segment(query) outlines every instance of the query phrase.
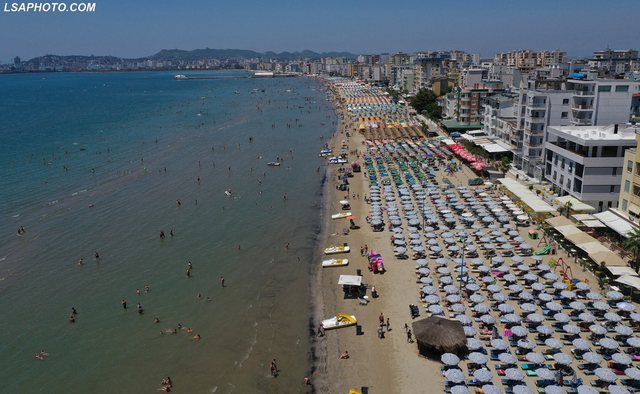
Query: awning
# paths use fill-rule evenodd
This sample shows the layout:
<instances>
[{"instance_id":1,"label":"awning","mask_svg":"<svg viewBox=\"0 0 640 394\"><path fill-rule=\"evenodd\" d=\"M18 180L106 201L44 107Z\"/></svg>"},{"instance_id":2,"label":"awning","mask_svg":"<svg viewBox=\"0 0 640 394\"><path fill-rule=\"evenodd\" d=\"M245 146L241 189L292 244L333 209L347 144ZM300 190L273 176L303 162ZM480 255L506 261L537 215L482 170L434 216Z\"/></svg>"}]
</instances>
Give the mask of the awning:
<instances>
[{"instance_id":1,"label":"awning","mask_svg":"<svg viewBox=\"0 0 640 394\"><path fill-rule=\"evenodd\" d=\"M587 234L581 231L578 232L580 233L576 233L565 236L566 239L573 243L577 246L593 243L594 241L597 242L594 238Z\"/></svg>"},{"instance_id":2,"label":"awning","mask_svg":"<svg viewBox=\"0 0 640 394\"><path fill-rule=\"evenodd\" d=\"M640 277L636 276L627 275L623 275L616 279L615 278L615 282L624 285L640 290Z\"/></svg>"},{"instance_id":3,"label":"awning","mask_svg":"<svg viewBox=\"0 0 640 394\"><path fill-rule=\"evenodd\" d=\"M592 228L602 228L606 227L605 223L604 225L600 220L585 220L581 222L586 226Z\"/></svg>"},{"instance_id":4,"label":"awning","mask_svg":"<svg viewBox=\"0 0 640 394\"><path fill-rule=\"evenodd\" d=\"M634 276L638 276L638 274L631 268L627 266L611 266L607 265L606 267L609 272L614 276L621 276L625 275Z\"/></svg>"},{"instance_id":5,"label":"awning","mask_svg":"<svg viewBox=\"0 0 640 394\"><path fill-rule=\"evenodd\" d=\"M591 214L573 214L575 215L571 215L575 220L579 221L592 220L597 219Z\"/></svg>"},{"instance_id":6,"label":"awning","mask_svg":"<svg viewBox=\"0 0 640 394\"><path fill-rule=\"evenodd\" d=\"M536 213L546 213L555 212L555 209L532 192L524 185L521 184L515 180L508 178L502 178L497 180L504 185L507 189L528 206Z\"/></svg>"},{"instance_id":7,"label":"awning","mask_svg":"<svg viewBox=\"0 0 640 394\"><path fill-rule=\"evenodd\" d=\"M352 275L340 275L338 283L339 285L356 286L361 286L362 282L362 276Z\"/></svg>"},{"instance_id":8,"label":"awning","mask_svg":"<svg viewBox=\"0 0 640 394\"><path fill-rule=\"evenodd\" d=\"M598 213L593 215L605 224L605 225L624 237L628 238L630 233L633 231L634 227L628 222L622 218L615 214L609 211Z\"/></svg>"},{"instance_id":9,"label":"awning","mask_svg":"<svg viewBox=\"0 0 640 394\"><path fill-rule=\"evenodd\" d=\"M592 212L596 210L595 208L587 204L586 204L572 196L568 195L567 196L559 197L554 200L563 207L567 202L571 202L571 208L573 211Z\"/></svg>"},{"instance_id":10,"label":"awning","mask_svg":"<svg viewBox=\"0 0 640 394\"><path fill-rule=\"evenodd\" d=\"M496 143L491 143L493 144L486 144L480 145L481 147L489 153L498 153L505 152L509 151L509 150Z\"/></svg>"},{"instance_id":11,"label":"awning","mask_svg":"<svg viewBox=\"0 0 640 394\"><path fill-rule=\"evenodd\" d=\"M612 252L608 250L604 251L600 251L589 253L589 257L597 263L604 261L607 266L627 267L628 266L627 262Z\"/></svg>"}]
</instances>

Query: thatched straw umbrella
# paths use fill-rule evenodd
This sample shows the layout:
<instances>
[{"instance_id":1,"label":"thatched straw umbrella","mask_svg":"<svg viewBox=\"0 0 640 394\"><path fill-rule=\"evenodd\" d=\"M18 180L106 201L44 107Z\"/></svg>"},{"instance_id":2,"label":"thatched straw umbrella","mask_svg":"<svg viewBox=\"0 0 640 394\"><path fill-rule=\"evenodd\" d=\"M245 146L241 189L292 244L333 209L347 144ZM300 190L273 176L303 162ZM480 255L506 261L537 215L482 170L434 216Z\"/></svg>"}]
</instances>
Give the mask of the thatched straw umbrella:
<instances>
[{"instance_id":1,"label":"thatched straw umbrella","mask_svg":"<svg viewBox=\"0 0 640 394\"><path fill-rule=\"evenodd\" d=\"M460 355L467 352L466 338L463 326L459 321L446 319L433 316L413 323L412 324L413 331L418 345L419 351L422 355L430 357L438 357L443 353L452 353Z\"/></svg>"}]
</instances>

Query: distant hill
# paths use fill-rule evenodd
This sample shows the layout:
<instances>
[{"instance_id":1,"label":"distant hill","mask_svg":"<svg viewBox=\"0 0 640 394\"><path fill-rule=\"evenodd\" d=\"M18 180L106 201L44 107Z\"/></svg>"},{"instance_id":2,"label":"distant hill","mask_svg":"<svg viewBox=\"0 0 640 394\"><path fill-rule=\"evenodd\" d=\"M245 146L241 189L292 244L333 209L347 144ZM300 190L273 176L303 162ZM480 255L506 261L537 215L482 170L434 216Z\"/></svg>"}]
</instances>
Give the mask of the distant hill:
<instances>
[{"instance_id":1,"label":"distant hill","mask_svg":"<svg viewBox=\"0 0 640 394\"><path fill-rule=\"evenodd\" d=\"M207 48L203 49L196 49L191 51L176 49L164 49L148 58L155 60L185 60L216 59L231 59L266 58L284 60L289 60L306 58L337 57L354 58L358 56L348 52L327 52L319 53L309 50L305 50L298 52L284 52L278 53L270 51L262 53L250 50L236 49L214 49Z\"/></svg>"}]
</instances>

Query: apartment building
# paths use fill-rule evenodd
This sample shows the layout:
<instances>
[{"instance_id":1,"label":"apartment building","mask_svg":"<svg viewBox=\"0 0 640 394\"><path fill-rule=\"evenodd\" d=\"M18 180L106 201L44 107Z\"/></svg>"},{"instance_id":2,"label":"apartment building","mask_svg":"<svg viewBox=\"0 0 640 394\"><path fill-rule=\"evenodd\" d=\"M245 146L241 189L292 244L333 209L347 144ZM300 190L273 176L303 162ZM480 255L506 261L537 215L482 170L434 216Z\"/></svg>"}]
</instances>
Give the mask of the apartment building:
<instances>
[{"instance_id":1,"label":"apartment building","mask_svg":"<svg viewBox=\"0 0 640 394\"><path fill-rule=\"evenodd\" d=\"M638 51L630 49L626 50L614 50L607 48L600 51L595 51L588 63L590 67L603 71L606 74L622 74L631 70L631 61L638 61Z\"/></svg>"},{"instance_id":2,"label":"apartment building","mask_svg":"<svg viewBox=\"0 0 640 394\"><path fill-rule=\"evenodd\" d=\"M545 144L545 169L544 176L553 186L554 191L562 196L570 195L592 206L601 212L610 208L616 208L618 204L621 183L623 175L623 165L626 150L636 146L636 134L635 129L616 124L607 126L550 126L547 131L547 140ZM640 194L640 184L638 188Z\"/></svg>"}]
</instances>

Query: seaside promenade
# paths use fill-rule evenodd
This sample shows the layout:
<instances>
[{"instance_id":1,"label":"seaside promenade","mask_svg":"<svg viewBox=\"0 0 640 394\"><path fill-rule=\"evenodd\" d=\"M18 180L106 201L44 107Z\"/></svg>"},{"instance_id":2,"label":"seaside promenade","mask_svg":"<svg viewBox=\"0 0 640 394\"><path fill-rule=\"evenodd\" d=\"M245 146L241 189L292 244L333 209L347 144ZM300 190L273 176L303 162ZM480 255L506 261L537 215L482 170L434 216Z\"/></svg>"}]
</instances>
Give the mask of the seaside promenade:
<instances>
[{"instance_id":1,"label":"seaside promenade","mask_svg":"<svg viewBox=\"0 0 640 394\"><path fill-rule=\"evenodd\" d=\"M528 239L530 229L542 234L536 225L518 226L509 208L513 202L492 186L467 187L467 180L477 177L470 168L456 161L457 171L447 172L452 154L444 148L426 144L426 138L413 128L384 128L384 114L373 129L369 125L362 128L362 118L347 108L349 94L334 85L336 107L341 123L331 145L335 152L346 144L350 161L359 161L364 171L349 179L349 192L336 189L339 165L330 167L326 215L341 212L339 200L348 199L355 222L362 228L345 233L348 221L326 219L326 246L348 244L352 252L336 257L349 259L349 266L321 270L322 295L315 322L343 313L357 316L358 327L333 330L316 339L317 370L314 379L317 392L346 393L351 389L369 393L496 392L631 392L637 385L637 341L638 317L635 304L623 301L620 293L601 290L592 274L584 271L560 248L555 255L534 254L540 241ZM459 321L464 328L466 347L457 360L421 357L415 342L408 342L405 328L429 315ZM346 298L338 282L339 275L354 275L362 271L369 301L365 306L356 299ZM384 273L370 272L368 259L358 253L365 244L384 258ZM568 282L555 263L561 259L571 269L573 277ZM380 314L390 321L382 339L377 334ZM377 232L364 218L383 220L383 231ZM410 313L409 304L417 305L420 316L413 320ZM443 156L435 161L423 160L427 152ZM370 87L362 86L361 96L371 95ZM371 298L371 287L376 289L379 297ZM373 109L372 115L379 115L386 110ZM348 359L339 358L346 350L350 354Z\"/></svg>"}]
</instances>

